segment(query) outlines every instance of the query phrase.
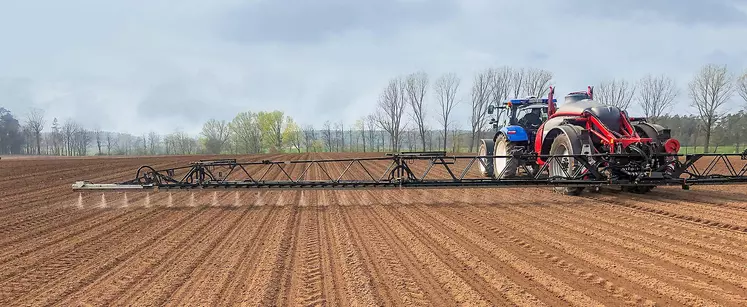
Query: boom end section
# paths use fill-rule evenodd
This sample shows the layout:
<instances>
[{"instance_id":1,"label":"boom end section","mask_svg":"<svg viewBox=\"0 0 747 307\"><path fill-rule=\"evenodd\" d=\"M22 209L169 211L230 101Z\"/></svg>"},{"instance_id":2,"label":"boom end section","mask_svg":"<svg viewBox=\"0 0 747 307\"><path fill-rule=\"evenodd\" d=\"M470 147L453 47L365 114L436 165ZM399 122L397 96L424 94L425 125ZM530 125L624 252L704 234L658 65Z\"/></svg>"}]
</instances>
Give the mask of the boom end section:
<instances>
[{"instance_id":1,"label":"boom end section","mask_svg":"<svg viewBox=\"0 0 747 307\"><path fill-rule=\"evenodd\" d=\"M88 181L76 181L72 186L72 190L78 192L91 192L100 191L104 192L121 191L132 191L143 190L148 189L153 187L149 185L129 184L95 184Z\"/></svg>"}]
</instances>

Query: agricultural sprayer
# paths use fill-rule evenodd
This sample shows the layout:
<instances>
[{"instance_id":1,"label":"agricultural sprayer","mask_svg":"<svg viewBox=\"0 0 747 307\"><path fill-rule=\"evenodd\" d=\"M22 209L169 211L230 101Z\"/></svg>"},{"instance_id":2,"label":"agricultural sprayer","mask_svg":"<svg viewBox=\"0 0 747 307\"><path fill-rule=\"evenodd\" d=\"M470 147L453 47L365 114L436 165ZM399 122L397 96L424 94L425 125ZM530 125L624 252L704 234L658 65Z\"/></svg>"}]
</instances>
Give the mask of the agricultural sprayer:
<instances>
[{"instance_id":1,"label":"agricultural sprayer","mask_svg":"<svg viewBox=\"0 0 747 307\"><path fill-rule=\"evenodd\" d=\"M71 187L76 191L109 191L221 189L344 189L415 188L551 187L562 194L579 195L584 189L597 190L601 187L614 187L636 193L646 193L657 186L680 186L684 189L697 185L747 184L747 150L740 154L679 154L680 145L668 128L649 122L644 118L629 117L626 111L593 101L593 88L565 95L565 103L557 107L552 86L547 98L514 99L488 108L488 113L499 115L491 120L494 130L493 138L480 140L480 149L478 155L450 155L445 152L398 152L376 157L330 159L238 161L234 159L201 160L179 167L160 169L149 166L139 167L133 180L123 182L102 184L79 180Z\"/></svg>"}]
</instances>

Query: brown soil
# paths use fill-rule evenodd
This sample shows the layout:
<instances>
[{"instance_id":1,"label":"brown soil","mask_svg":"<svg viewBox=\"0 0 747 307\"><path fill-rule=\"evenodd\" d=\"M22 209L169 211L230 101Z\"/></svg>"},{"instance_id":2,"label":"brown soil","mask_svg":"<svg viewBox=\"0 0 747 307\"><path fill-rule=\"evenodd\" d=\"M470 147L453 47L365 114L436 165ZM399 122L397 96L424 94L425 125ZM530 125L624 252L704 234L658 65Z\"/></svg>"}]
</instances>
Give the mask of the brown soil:
<instances>
[{"instance_id":1,"label":"brown soil","mask_svg":"<svg viewBox=\"0 0 747 307\"><path fill-rule=\"evenodd\" d=\"M130 179L139 165L172 166L207 157L66 158L25 158L0 160L0 305L92 305L96 306L127 305L369 306L378 305L454 306L677 305L747 306L747 187L695 187L690 191L660 187L645 196L611 191L574 197L558 195L544 188L494 189L311 191L248 191L81 194L71 192L70 183L83 179L100 182L115 182ZM348 165L340 164L324 169L290 165L284 170L293 176L322 179L326 172L339 175ZM247 159L291 158L302 159L322 157L308 154L297 156L240 157ZM361 170L351 166L351 175L366 176ZM434 175L449 176L443 169L433 169ZM279 179L283 172L275 170L267 175ZM386 168L385 162L376 162L381 172Z\"/></svg>"}]
</instances>

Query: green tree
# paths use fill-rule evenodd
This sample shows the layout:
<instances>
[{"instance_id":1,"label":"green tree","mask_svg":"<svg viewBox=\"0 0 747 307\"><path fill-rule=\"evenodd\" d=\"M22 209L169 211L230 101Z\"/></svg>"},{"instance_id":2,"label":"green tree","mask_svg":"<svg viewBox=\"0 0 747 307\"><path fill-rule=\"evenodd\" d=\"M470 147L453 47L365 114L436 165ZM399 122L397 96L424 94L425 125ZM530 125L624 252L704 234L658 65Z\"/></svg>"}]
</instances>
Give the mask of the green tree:
<instances>
[{"instance_id":1,"label":"green tree","mask_svg":"<svg viewBox=\"0 0 747 307\"><path fill-rule=\"evenodd\" d=\"M275 111L271 112L258 112L258 121L262 137L262 143L272 152L282 152L283 139L282 137L284 113L280 111Z\"/></svg>"},{"instance_id":2,"label":"green tree","mask_svg":"<svg viewBox=\"0 0 747 307\"><path fill-rule=\"evenodd\" d=\"M301 133L301 129L293 120L290 116L287 116L285 122L286 120L285 128L282 135L283 143L286 147L292 147L296 149L299 154L301 152L302 138Z\"/></svg>"},{"instance_id":3,"label":"green tree","mask_svg":"<svg viewBox=\"0 0 747 307\"><path fill-rule=\"evenodd\" d=\"M231 122L229 126L232 141L238 153L248 154L253 153L260 153L262 150L262 132L260 127L257 113L249 112L243 112L238 114Z\"/></svg>"}]
</instances>

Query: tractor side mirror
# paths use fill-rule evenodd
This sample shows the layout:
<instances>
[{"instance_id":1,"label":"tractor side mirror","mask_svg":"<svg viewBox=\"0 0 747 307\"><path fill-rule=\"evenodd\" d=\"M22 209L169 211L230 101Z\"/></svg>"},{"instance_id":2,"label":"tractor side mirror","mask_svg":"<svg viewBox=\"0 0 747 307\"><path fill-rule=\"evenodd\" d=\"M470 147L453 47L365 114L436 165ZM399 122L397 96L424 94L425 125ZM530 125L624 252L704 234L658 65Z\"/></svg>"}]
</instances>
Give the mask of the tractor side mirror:
<instances>
[{"instance_id":1,"label":"tractor side mirror","mask_svg":"<svg viewBox=\"0 0 747 307\"><path fill-rule=\"evenodd\" d=\"M489 114L493 114L495 110L495 106L493 105L489 105L488 108L487 113Z\"/></svg>"}]
</instances>

